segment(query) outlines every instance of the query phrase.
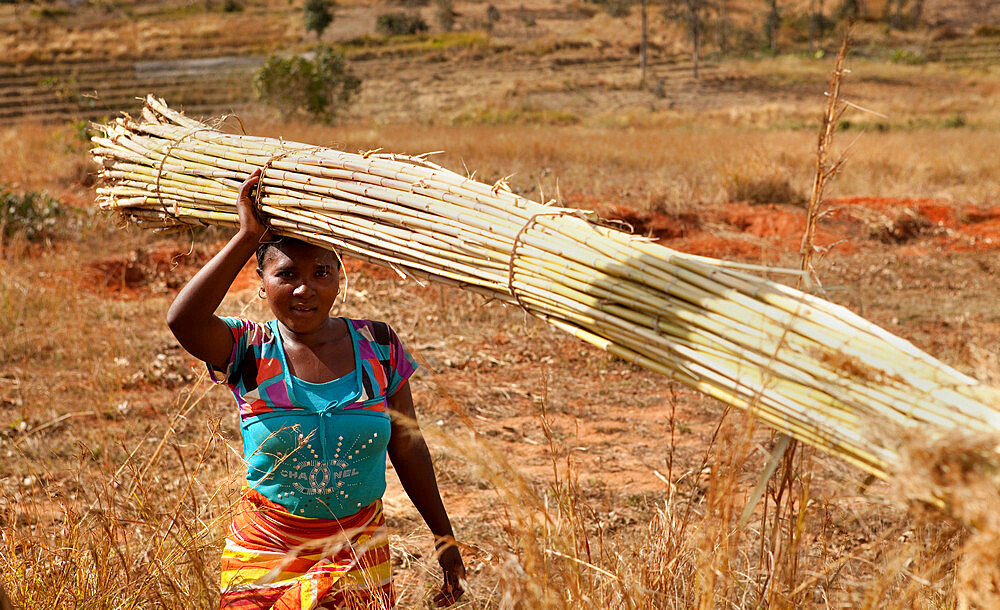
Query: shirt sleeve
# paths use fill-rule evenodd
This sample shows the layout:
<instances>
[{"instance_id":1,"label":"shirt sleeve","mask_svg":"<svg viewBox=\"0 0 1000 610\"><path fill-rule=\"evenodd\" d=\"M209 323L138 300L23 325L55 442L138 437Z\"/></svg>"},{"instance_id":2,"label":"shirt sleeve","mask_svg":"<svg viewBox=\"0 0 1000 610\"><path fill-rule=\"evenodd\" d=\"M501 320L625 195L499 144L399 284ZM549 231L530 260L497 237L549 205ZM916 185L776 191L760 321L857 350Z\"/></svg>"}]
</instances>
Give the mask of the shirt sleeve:
<instances>
[{"instance_id":1,"label":"shirt sleeve","mask_svg":"<svg viewBox=\"0 0 1000 610\"><path fill-rule=\"evenodd\" d=\"M239 372L243 361L248 351L248 338L253 335L253 330L256 324L248 320L234 317L219 317L229 327L234 339L233 349L225 369L219 369L211 364L206 362L210 378L214 383L221 384L236 385L239 380Z\"/></svg>"},{"instance_id":2,"label":"shirt sleeve","mask_svg":"<svg viewBox=\"0 0 1000 610\"><path fill-rule=\"evenodd\" d=\"M388 381L389 385L385 396L392 396L414 373L418 369L418 365L394 330L388 326L389 340L389 349L390 375Z\"/></svg>"}]
</instances>

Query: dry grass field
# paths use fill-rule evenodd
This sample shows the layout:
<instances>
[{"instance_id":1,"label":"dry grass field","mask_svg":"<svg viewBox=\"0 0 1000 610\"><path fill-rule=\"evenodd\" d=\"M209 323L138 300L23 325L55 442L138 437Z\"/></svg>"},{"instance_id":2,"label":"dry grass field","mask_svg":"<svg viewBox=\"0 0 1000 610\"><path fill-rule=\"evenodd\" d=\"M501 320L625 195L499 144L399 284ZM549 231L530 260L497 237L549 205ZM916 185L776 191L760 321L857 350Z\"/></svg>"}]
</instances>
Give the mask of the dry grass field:
<instances>
[{"instance_id":1,"label":"dry grass field","mask_svg":"<svg viewBox=\"0 0 1000 610\"><path fill-rule=\"evenodd\" d=\"M960 466L979 447L915 447L896 485L874 482L839 461L800 447L747 523L738 520L776 438L743 414L582 344L514 310L456 290L404 281L381 268L348 260L349 297L336 314L390 321L423 365L411 384L445 499L469 566L469 593L459 608L990 608L999 605L997 498L974 488L950 514L908 499L928 463L940 467L932 484L960 486L971 482ZM47 191L63 209L44 239L32 241L24 232L0 230L0 584L22 608L202 608L216 605L219 556L241 472L239 427L232 401L174 341L163 319L173 294L229 237L217 229L164 237L118 226L94 210L87 146L77 125L38 120L0 126L0 190L16 194ZM239 112L248 132L357 150L443 151L437 162L491 182L505 176L517 192L601 212L678 249L727 259L796 266L829 58L722 59L712 78L660 94L628 85L633 75L557 67L546 34L524 39L527 20L517 20L505 34L537 55L509 49L479 57L462 50L423 63L412 58L370 60L360 99L339 125L280 122L252 103ZM817 267L826 295L983 381L1000 382L1000 315L997 311L1000 234L1000 74L994 66L959 69L943 63L908 65L859 54L844 85L847 99L884 116L853 110L835 142L848 161L824 201ZM430 536L392 474L386 499L400 608L427 607L438 578ZM232 288L221 312L266 316L249 269ZM327 36L336 39L368 8L364 2L342 2L344 17ZM617 35L599 14L566 36ZM210 18L178 1L162 21ZM289 24L266 44L301 44L302 34ZM268 3L247 3L244 19L266 14ZM456 2L466 16L486 5ZM539 13L532 27L556 28Z\"/></svg>"}]
</instances>

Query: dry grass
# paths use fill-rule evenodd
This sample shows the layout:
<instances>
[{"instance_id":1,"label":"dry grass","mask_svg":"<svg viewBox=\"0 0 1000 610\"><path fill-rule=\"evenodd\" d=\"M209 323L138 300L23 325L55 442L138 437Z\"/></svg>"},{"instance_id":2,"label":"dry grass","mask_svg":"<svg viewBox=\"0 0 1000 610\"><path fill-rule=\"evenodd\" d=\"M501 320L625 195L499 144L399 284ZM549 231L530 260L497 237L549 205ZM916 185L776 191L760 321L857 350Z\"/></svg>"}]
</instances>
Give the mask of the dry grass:
<instances>
[{"instance_id":1,"label":"dry grass","mask_svg":"<svg viewBox=\"0 0 1000 610\"><path fill-rule=\"evenodd\" d=\"M894 489L863 485L858 474L827 458L809 457L809 502L787 503L776 514L773 488L749 524L736 528L736 520L772 445L768 434L735 413L720 417L713 404L571 341L520 315L459 292L400 283L370 267L351 266L352 297L341 314L390 320L429 365L413 385L446 500L466 549L471 589L466 608L911 607L951 608L961 598L988 608L996 575L987 571L997 529L983 495L967 498L959 515L978 527L972 532L938 512L893 504ZM206 607L215 601L219 547L240 468L236 419L226 393L189 380L199 369L178 351L161 321L170 295L147 287L115 294L92 276L93 262L127 258L133 251L186 250L189 241L109 230L104 219L94 218L78 234L43 251L15 239L0 260L0 515L0 581L16 603L28 607ZM613 204L697 213L701 203L729 200L730 181L773 172L802 194L811 182L813 132L726 128L710 121L707 126L653 126L641 131L593 126L371 126L255 125L254 131L295 140L412 152L447 148L441 163L496 178L515 172L514 187L587 207ZM982 363L967 343L991 348L1000 332L992 312L994 272L986 256L933 256L912 267L887 251L826 258L817 265L820 275L846 287L837 298L966 369ZM853 148L849 168L826 194L948 198L994 204L999 185L994 132L930 129L865 133ZM0 182L22 190L46 190L83 205L89 196L78 182L80 151L68 129L26 126L0 129ZM393 481L386 499L403 608L420 606L437 577L427 533ZM949 464L934 444L905 468L942 489L981 489L950 478L929 480L919 468L928 462ZM249 288L233 291L224 312L264 314ZM181 258L177 275L189 275L193 268ZM200 236L213 247L219 234Z\"/></svg>"},{"instance_id":2,"label":"dry grass","mask_svg":"<svg viewBox=\"0 0 1000 610\"><path fill-rule=\"evenodd\" d=\"M437 159L448 167L475 170L478 178L487 182L512 174L509 183L521 193L537 198L540 190L547 198L561 194L566 202L586 208L617 203L641 209L656 201L676 211L697 211L698 204L738 199L732 186L766 180L779 185L775 195L787 200L810 191L814 162L806 152L815 148L815 134L804 131L765 131L746 129L699 131L649 128L641 130L577 127L489 126L457 127L392 125L383 128L346 126L331 128L294 125L262 127L258 132L272 136L280 134L290 140L340 145L348 150L368 150L379 147L412 154L445 149ZM994 203L1000 188L1000 161L992 152L997 137L993 131L922 130L905 132L846 134L839 138L840 149L850 143L850 169L831 185L825 196L929 197L983 204Z\"/></svg>"}]
</instances>

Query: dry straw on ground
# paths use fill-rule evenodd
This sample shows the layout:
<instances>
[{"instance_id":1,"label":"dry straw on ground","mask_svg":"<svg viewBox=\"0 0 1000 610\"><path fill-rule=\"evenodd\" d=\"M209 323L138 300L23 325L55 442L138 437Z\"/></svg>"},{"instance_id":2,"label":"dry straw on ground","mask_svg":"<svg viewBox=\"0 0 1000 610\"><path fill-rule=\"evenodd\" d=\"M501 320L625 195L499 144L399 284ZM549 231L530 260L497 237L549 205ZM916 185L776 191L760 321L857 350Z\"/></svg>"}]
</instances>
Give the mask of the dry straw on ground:
<instances>
[{"instance_id":1,"label":"dry straw on ground","mask_svg":"<svg viewBox=\"0 0 1000 610\"><path fill-rule=\"evenodd\" d=\"M582 340L750 412L765 423L883 478L899 463L895 448L872 438L870 427L893 428L931 435L955 429L1000 430L994 391L843 308L751 273L762 269L683 254L603 225L593 214L530 201L511 192L502 180L491 186L442 168L425 158L371 152L358 154L252 136L229 134L187 118L150 96L141 121L123 117L102 127L103 135L94 138L93 154L103 168L99 205L144 228L167 229L202 224L236 225L235 192L242 180L257 168L264 168L258 208L273 229L375 263L390 266L402 275L454 285L521 308Z\"/></svg>"}]
</instances>

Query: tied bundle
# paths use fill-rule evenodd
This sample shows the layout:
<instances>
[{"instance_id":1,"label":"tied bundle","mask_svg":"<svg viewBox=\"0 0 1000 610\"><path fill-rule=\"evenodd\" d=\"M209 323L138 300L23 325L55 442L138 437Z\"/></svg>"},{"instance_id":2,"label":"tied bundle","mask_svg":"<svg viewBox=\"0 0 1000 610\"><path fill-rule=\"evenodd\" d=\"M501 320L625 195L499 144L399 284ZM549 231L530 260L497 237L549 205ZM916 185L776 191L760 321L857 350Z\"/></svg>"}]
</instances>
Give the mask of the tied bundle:
<instances>
[{"instance_id":1,"label":"tied bundle","mask_svg":"<svg viewBox=\"0 0 1000 610\"><path fill-rule=\"evenodd\" d=\"M763 269L678 252L607 226L592 213L534 202L514 194L504 183L484 184L441 167L425 158L377 153L356 154L273 139L225 133L169 109L163 101L149 97L140 120L124 116L102 127L91 152L102 168L98 205L143 228L167 229L204 224L238 226L235 204L238 187L253 170L264 169L256 199L260 214L272 230L420 278L472 291L519 307L579 339L748 412L775 429L839 457L878 477L887 478L900 455L891 438L898 432L944 434L955 430L1000 431L1000 417L994 391L844 308L752 273Z\"/></svg>"}]
</instances>

